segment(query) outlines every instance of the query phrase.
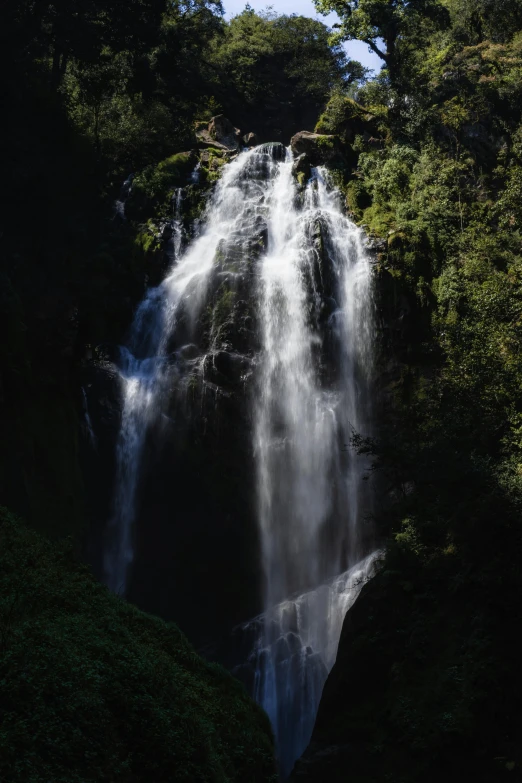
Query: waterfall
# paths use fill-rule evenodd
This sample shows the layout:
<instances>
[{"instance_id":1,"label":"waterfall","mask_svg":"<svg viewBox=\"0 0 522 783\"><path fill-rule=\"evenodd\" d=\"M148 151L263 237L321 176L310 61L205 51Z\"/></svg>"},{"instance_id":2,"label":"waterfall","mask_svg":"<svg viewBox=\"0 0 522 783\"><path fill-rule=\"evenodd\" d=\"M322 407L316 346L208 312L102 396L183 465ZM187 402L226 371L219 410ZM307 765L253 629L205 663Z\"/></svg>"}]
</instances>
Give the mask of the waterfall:
<instances>
[{"instance_id":1,"label":"waterfall","mask_svg":"<svg viewBox=\"0 0 522 783\"><path fill-rule=\"evenodd\" d=\"M365 465L348 447L354 431L368 432L372 325L370 265L364 251L361 233L344 215L337 190L329 184L327 171L315 169L302 198L297 200L291 160L279 166L268 227L268 249L261 265L258 298L262 347L254 407L259 509L265 578L266 621L253 648L258 671L255 687L256 697L269 714L275 731L283 773L287 774L309 740L324 678L333 664L332 650L336 650L342 618L349 602L344 586L351 581L351 575L322 589L330 596L325 605L318 592L309 592L296 603L308 613L307 628L290 630L290 641L278 633L274 643L274 629L281 629L282 602L287 596L323 585L341 573L370 573L373 559L355 567L364 552L361 525L365 485L362 480ZM311 667L305 664L308 649L322 664ZM289 645L296 655L293 659L280 656ZM295 662L282 666L281 660Z\"/></svg>"},{"instance_id":2,"label":"waterfall","mask_svg":"<svg viewBox=\"0 0 522 783\"><path fill-rule=\"evenodd\" d=\"M105 565L107 583L112 590L125 593L134 553L134 529L145 445L152 426L166 413L168 400L186 386L187 363L182 361L183 350L191 347L191 374L200 373L202 392L211 391L218 407L220 389L212 379L233 371L248 388L263 575L264 614L240 628L242 657L236 671L268 713L274 728L282 774L286 776L309 740L325 678L333 664L345 612L376 566L364 520L369 508L368 482L362 481L367 466L349 445L354 432L369 433L371 417L370 394L372 343L371 271L361 231L345 216L340 195L323 168L313 169L309 182L300 186L294 176L292 155L280 145L264 145L241 154L226 166L211 198L199 233L185 249L180 214L183 192L176 191L172 241L172 266L162 285L149 290L137 310L126 347L121 349L119 367L123 391L122 423L117 448L117 471L113 513L108 526ZM252 326L235 333L219 310L230 312L227 297L233 286ZM197 323L211 319L204 339Z\"/></svg>"},{"instance_id":3,"label":"waterfall","mask_svg":"<svg viewBox=\"0 0 522 783\"><path fill-rule=\"evenodd\" d=\"M185 332L193 331L204 300L207 282L215 261L231 247L235 251L248 241L265 206L265 191L271 189L272 181L266 174L277 167L268 153L260 154L254 150L241 155L226 167L208 206L204 228L192 244L183 253L180 231L173 230L172 252L174 256L170 271L161 285L150 289L136 311L127 346L121 347L119 362L123 401L121 426L116 449L116 473L113 512L108 524L104 557L105 580L111 591L126 595L129 568L134 558L134 524L142 458L148 430L161 413L161 404L166 393L176 382L179 354L170 350L170 339L181 321ZM178 191L174 205L181 206L181 195Z\"/></svg>"},{"instance_id":4,"label":"waterfall","mask_svg":"<svg viewBox=\"0 0 522 783\"><path fill-rule=\"evenodd\" d=\"M261 363L255 405L260 520L266 581L266 605L273 606L291 593L322 583L359 559L358 524L359 488L362 465L352 458L348 446L352 432L363 425L369 399L365 387L369 367L370 309L370 267L363 251L360 231L342 214L337 191L328 187L325 171L316 170L305 191L303 205L297 203L290 161L280 166L273 193L273 205L269 221L268 250L262 264L258 297L262 343ZM330 378L326 374L325 361L330 362Z\"/></svg>"}]
</instances>

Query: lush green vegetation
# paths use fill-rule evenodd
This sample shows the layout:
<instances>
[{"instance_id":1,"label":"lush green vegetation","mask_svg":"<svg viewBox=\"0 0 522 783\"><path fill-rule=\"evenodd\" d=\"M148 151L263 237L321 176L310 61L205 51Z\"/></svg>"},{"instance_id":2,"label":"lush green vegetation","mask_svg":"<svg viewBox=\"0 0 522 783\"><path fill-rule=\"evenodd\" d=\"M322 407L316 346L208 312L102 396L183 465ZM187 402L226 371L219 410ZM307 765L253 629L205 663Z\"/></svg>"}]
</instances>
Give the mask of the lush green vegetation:
<instances>
[{"instance_id":1,"label":"lush green vegetation","mask_svg":"<svg viewBox=\"0 0 522 783\"><path fill-rule=\"evenodd\" d=\"M405 42L408 69L401 76L400 94L388 72L359 90L355 100L335 97L320 120L320 127L346 135L346 128L356 128L353 147L358 156L357 165L346 186L348 204L356 218L376 237L382 237L378 259L381 306L396 359L387 390L394 414L378 443L366 443L395 489L402 487L399 516L417 520L430 554L447 551L476 553L482 539L488 559L491 513L486 498L496 506L502 496L515 517L506 510L495 521L495 534L506 533L519 510L520 417L522 413L522 356L520 350L521 281L520 166L522 36L503 29L504 42L485 37L492 27L486 11L477 27L474 4L447 2L454 22L426 40L424 48L414 53Z\"/></svg>"},{"instance_id":2,"label":"lush green vegetation","mask_svg":"<svg viewBox=\"0 0 522 783\"><path fill-rule=\"evenodd\" d=\"M353 169L344 172L347 203L357 221L375 238L377 287L382 355L378 377L383 400L378 439L355 438L358 449L373 456L375 476L383 494L375 519L387 550L383 571L364 591L346 627L335 674L327 690L315 737L318 742L345 747L338 757L303 780L334 780L373 781L503 780L520 774L521 680L517 657L521 616L522 486L521 418L522 412L522 236L521 231L522 3L457 0L414 3L342 0L318 5L337 9L344 19L339 35L365 37L370 44L384 45L386 67L379 77L348 96L333 96L316 129L340 135L357 157ZM397 33L391 48L385 34Z\"/></svg>"},{"instance_id":3,"label":"lush green vegetation","mask_svg":"<svg viewBox=\"0 0 522 783\"><path fill-rule=\"evenodd\" d=\"M0 778L15 783L110 781L196 781L218 783L249 783L275 781L271 731L267 716L250 701L241 685L219 666L202 661L176 626L144 614L110 593L73 559L67 545L52 545L7 512L0 509Z\"/></svg>"}]
</instances>

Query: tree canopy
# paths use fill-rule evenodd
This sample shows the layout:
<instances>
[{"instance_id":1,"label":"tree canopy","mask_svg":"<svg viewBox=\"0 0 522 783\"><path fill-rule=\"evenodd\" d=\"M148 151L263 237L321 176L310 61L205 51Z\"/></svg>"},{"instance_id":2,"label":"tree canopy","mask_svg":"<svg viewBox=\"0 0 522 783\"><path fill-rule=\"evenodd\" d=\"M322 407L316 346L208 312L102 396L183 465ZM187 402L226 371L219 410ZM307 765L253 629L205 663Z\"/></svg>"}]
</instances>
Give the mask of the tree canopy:
<instances>
[{"instance_id":1,"label":"tree canopy","mask_svg":"<svg viewBox=\"0 0 522 783\"><path fill-rule=\"evenodd\" d=\"M298 15L282 16L269 12L259 14L247 8L243 13L235 17L223 30L223 37L214 40L213 62L228 79L222 81L219 93L221 105L226 105L226 92L232 87L232 114L246 117L252 126L268 135L270 127L274 138L288 139L291 134L303 127L310 127L332 90L364 76L364 71L359 63L350 62L340 44L330 45L328 29L318 21Z\"/></svg>"},{"instance_id":2,"label":"tree canopy","mask_svg":"<svg viewBox=\"0 0 522 783\"><path fill-rule=\"evenodd\" d=\"M340 40L362 40L383 60L390 71L397 73L401 55L405 46L412 46L425 29L427 24L443 25L447 20L447 12L438 0L315 0L316 7L321 13L337 12L341 20L336 37Z\"/></svg>"}]
</instances>

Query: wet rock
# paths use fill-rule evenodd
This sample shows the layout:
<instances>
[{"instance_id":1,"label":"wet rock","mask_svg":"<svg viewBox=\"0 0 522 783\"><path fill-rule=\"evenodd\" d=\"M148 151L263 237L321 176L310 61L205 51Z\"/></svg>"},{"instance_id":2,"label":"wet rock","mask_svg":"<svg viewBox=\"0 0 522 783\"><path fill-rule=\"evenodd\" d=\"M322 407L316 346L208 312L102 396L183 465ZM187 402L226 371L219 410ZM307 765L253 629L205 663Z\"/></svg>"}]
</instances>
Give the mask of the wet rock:
<instances>
[{"instance_id":1,"label":"wet rock","mask_svg":"<svg viewBox=\"0 0 522 783\"><path fill-rule=\"evenodd\" d=\"M89 414L91 437L86 436L81 444L81 457L87 502L87 512L89 516L89 535L86 542L85 555L97 577L101 578L103 574L102 554L103 550L103 531L105 519L112 502L115 467L115 448L121 424L122 398L121 378L114 364L110 361L100 358L101 349L95 349L97 358L84 363L80 370L80 380L83 391L85 409ZM111 353L115 355L117 350L113 349Z\"/></svg>"},{"instance_id":2,"label":"wet rock","mask_svg":"<svg viewBox=\"0 0 522 783\"><path fill-rule=\"evenodd\" d=\"M295 603L288 602L283 608L281 616L281 627L284 632L298 632L298 625L297 608Z\"/></svg>"},{"instance_id":3,"label":"wet rock","mask_svg":"<svg viewBox=\"0 0 522 783\"><path fill-rule=\"evenodd\" d=\"M386 238L374 237L369 237L367 243L367 247L370 252L377 253L381 253L386 251L388 243ZM362 228L366 228L364 225Z\"/></svg>"},{"instance_id":4,"label":"wet rock","mask_svg":"<svg viewBox=\"0 0 522 783\"><path fill-rule=\"evenodd\" d=\"M302 649L302 645L301 641L299 637L296 633L290 632L286 634L286 641L289 649L292 654L300 653Z\"/></svg>"},{"instance_id":5,"label":"wet rock","mask_svg":"<svg viewBox=\"0 0 522 783\"><path fill-rule=\"evenodd\" d=\"M298 181L302 188L311 177L311 165L309 157L306 153L301 153L295 160L292 167L292 174Z\"/></svg>"},{"instance_id":6,"label":"wet rock","mask_svg":"<svg viewBox=\"0 0 522 783\"><path fill-rule=\"evenodd\" d=\"M197 346L193 342L185 345L181 348L179 352L181 356L184 360L189 360L197 358L199 356L200 352Z\"/></svg>"},{"instance_id":7,"label":"wet rock","mask_svg":"<svg viewBox=\"0 0 522 783\"><path fill-rule=\"evenodd\" d=\"M286 149L284 145L280 142L268 142L270 143L265 143L259 146L257 150L259 154L267 155L276 161L284 161L286 157Z\"/></svg>"},{"instance_id":8,"label":"wet rock","mask_svg":"<svg viewBox=\"0 0 522 783\"><path fill-rule=\"evenodd\" d=\"M275 662L279 663L290 658L290 649L287 641L285 637L279 637L276 641L273 647L273 653Z\"/></svg>"},{"instance_id":9,"label":"wet rock","mask_svg":"<svg viewBox=\"0 0 522 783\"><path fill-rule=\"evenodd\" d=\"M240 383L244 380L246 375L251 371L251 361L248 357L232 352L221 350L207 356L205 362L205 378L218 384L223 382L235 385Z\"/></svg>"}]
</instances>

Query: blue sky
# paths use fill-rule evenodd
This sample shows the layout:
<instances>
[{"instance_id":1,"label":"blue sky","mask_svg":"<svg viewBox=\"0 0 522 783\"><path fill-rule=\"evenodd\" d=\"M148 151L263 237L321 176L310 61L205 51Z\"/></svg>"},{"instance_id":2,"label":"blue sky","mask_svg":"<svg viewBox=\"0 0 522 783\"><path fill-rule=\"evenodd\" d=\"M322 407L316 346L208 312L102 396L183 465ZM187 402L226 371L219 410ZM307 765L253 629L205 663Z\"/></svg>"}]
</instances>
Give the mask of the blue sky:
<instances>
[{"instance_id":1,"label":"blue sky","mask_svg":"<svg viewBox=\"0 0 522 783\"><path fill-rule=\"evenodd\" d=\"M294 13L305 16L316 18L331 26L337 19L336 14L330 14L327 18L317 14L312 0L248 0L251 7L257 11L263 10L270 6L279 14L290 14ZM368 68L379 70L382 64L380 59L374 53L369 50L367 45L359 41L352 41L347 43L345 47L350 57L359 61ZM223 0L225 15L227 19L241 12L247 4L247 0Z\"/></svg>"}]
</instances>

